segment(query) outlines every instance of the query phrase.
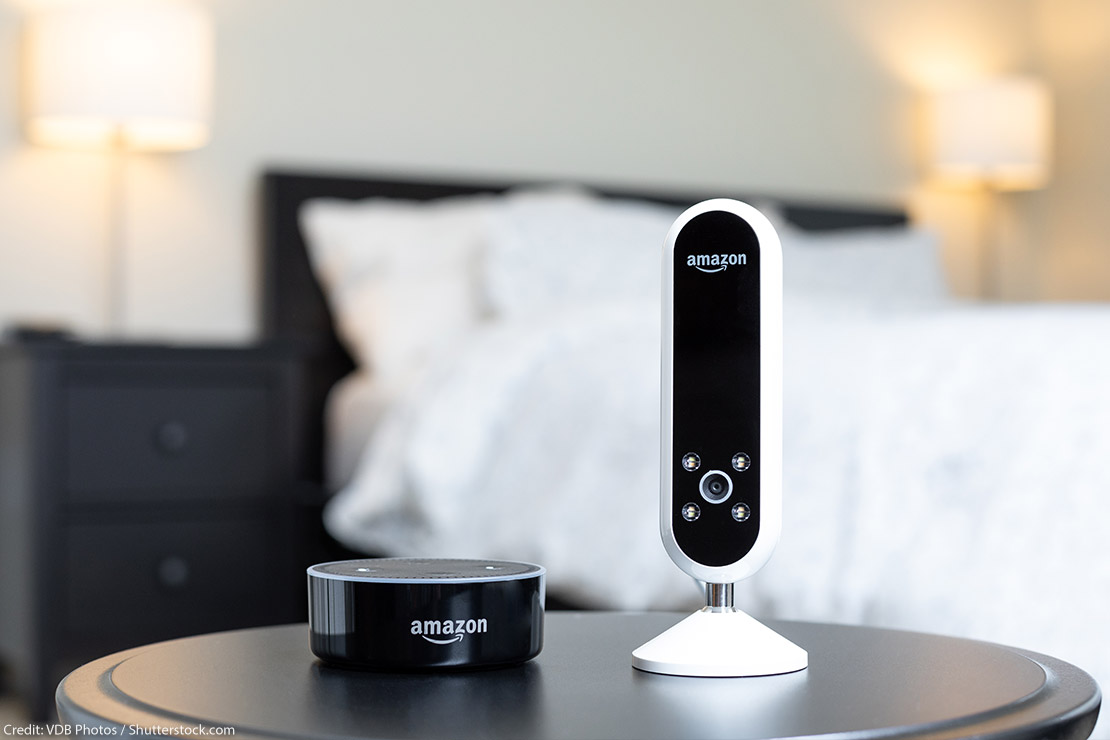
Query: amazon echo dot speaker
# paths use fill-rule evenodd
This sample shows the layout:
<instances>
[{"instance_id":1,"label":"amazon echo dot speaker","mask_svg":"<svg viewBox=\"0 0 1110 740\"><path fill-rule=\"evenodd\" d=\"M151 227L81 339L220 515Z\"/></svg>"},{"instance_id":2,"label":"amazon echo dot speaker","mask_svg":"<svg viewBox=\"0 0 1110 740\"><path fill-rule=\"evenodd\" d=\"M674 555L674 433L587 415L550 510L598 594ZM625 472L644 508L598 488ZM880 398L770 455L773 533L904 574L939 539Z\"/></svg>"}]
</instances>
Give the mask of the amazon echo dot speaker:
<instances>
[{"instance_id":1,"label":"amazon echo dot speaker","mask_svg":"<svg viewBox=\"0 0 1110 740\"><path fill-rule=\"evenodd\" d=\"M501 666L524 662L536 656L542 648L545 594L545 569L534 564L494 560L384 558L340 561L314 565L307 569L311 650L317 657L334 666L386 671L460 670Z\"/></svg>"}]
</instances>

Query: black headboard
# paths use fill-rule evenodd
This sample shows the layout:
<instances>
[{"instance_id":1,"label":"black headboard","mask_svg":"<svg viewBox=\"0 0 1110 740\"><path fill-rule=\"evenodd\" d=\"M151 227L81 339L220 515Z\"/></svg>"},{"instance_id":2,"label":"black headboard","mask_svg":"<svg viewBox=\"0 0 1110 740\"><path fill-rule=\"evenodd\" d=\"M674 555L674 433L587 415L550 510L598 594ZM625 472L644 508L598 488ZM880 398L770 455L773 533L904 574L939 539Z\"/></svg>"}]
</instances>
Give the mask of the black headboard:
<instances>
[{"instance_id":1,"label":"black headboard","mask_svg":"<svg viewBox=\"0 0 1110 740\"><path fill-rule=\"evenodd\" d=\"M355 368L352 360L336 335L330 310L311 268L297 218L302 203L315 198L364 199L374 197L421 200L485 192L503 192L514 187L538 184L534 181L462 180L346 174L325 174L275 170L263 173L261 219L262 314L264 339L297 344L307 355L309 366L303 409L308 416L311 473L322 481L323 410L327 392L335 382ZM638 191L630 187L590 187L602 196L633 198L685 207L710 197L726 195L748 200L773 201L792 224L807 230L822 231L871 226L898 226L906 223L906 212L894 206L865 207L856 205L814 204L750 194Z\"/></svg>"}]
</instances>

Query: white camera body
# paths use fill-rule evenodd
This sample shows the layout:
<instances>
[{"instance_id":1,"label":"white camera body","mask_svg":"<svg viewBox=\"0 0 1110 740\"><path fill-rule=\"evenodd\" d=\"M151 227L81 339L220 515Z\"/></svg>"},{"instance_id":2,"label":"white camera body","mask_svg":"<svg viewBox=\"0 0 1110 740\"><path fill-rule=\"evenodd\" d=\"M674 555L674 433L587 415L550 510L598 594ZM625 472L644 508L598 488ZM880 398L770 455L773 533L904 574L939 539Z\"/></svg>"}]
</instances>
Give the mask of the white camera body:
<instances>
[{"instance_id":1,"label":"white camera body","mask_svg":"<svg viewBox=\"0 0 1110 740\"><path fill-rule=\"evenodd\" d=\"M733 584L759 570L772 555L781 531L782 407L782 257L780 241L770 222L752 206L734 200L714 199L692 206L679 217L667 233L663 256L662 403L660 529L666 552L683 571L706 584L706 606L632 652L633 666L645 672L685 676L741 677L783 674L807 668L808 652L733 606Z\"/></svg>"},{"instance_id":2,"label":"white camera body","mask_svg":"<svg viewBox=\"0 0 1110 740\"><path fill-rule=\"evenodd\" d=\"M705 583L730 584L752 575L768 561L779 539L781 523L782 419L782 254L779 239L770 221L752 206L735 200L715 199L700 203L683 212L668 231L663 252L663 278L660 532L668 555L684 572Z\"/></svg>"}]
</instances>

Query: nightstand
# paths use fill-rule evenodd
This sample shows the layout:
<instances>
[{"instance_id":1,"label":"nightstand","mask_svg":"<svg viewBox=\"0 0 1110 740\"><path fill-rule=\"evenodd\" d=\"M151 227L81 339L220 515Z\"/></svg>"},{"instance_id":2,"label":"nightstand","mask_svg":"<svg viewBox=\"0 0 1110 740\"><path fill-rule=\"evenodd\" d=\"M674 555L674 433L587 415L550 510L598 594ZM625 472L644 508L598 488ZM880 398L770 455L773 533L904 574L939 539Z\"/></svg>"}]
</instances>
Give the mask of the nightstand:
<instances>
[{"instance_id":1,"label":"nightstand","mask_svg":"<svg viewBox=\"0 0 1110 740\"><path fill-rule=\"evenodd\" d=\"M286 625L191 637L107 656L73 672L58 689L59 719L84 735L209 734L247 738L504 738L508 740L602 738L677 739L801 738L835 740L952 740L962 738L1079 740L1092 734L1102 699L1095 680L1077 667L1046 655L971 640L874 628L778 621L769 625L810 653L810 667L792 674L747 678L701 678L644 673L631 667L631 651L686 616L662 613L548 613L542 651L535 660L516 666L481 671L402 673L351 670L326 666L310 652L308 625ZM407 623L400 622L396 640L411 639Z\"/></svg>"},{"instance_id":2,"label":"nightstand","mask_svg":"<svg viewBox=\"0 0 1110 740\"><path fill-rule=\"evenodd\" d=\"M0 346L0 609L0 651L37 720L45 720L52 706L55 685L64 674L94 656L144 643L196 633L304 619L304 567L309 561L304 484L303 416L299 409L302 360L292 348L277 346L234 348L84 344L58 341Z\"/></svg>"}]
</instances>

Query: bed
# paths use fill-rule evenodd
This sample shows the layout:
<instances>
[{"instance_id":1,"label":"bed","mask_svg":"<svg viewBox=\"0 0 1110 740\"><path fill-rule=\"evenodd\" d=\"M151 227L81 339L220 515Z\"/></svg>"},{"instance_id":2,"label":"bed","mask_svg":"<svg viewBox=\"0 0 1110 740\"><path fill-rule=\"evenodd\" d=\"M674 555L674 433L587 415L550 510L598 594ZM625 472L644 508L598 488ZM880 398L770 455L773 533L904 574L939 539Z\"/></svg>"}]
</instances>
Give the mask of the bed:
<instances>
[{"instance_id":1,"label":"bed","mask_svg":"<svg viewBox=\"0 0 1110 740\"><path fill-rule=\"evenodd\" d=\"M548 568L550 592L575 604L612 609L690 608L701 596L664 555L656 527L658 443L658 250L666 225L684 206L718 193L654 193L612 188L270 172L263 179L264 313L267 337L300 343L312 359L304 410L313 427L312 466L320 484L335 494L324 513L328 530L351 549L390 555L510 557L541 562ZM1110 600L1110 565L1102 508L1110 489L1109 309L1094 305L983 305L948 297L933 235L910 224L898 207L795 203L754 194L738 195L766 210L783 238L785 283L784 530L779 547L767 568L737 587L738 604L759 616L871 624L980 638L1052 653L1110 681L1110 643L1104 635Z\"/></svg>"}]
</instances>

